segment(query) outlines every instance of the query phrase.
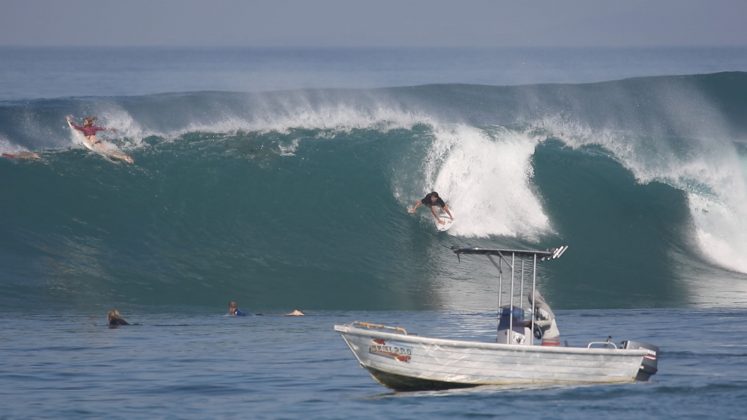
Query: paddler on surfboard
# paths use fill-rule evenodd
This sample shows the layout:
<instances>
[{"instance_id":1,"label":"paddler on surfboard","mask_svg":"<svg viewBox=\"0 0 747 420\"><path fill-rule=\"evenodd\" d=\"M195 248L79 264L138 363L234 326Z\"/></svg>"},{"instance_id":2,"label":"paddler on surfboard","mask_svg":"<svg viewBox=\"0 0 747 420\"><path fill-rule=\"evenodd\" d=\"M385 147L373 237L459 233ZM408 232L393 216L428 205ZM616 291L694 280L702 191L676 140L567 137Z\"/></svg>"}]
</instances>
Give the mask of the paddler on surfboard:
<instances>
[{"instance_id":1,"label":"paddler on surfboard","mask_svg":"<svg viewBox=\"0 0 747 420\"><path fill-rule=\"evenodd\" d=\"M441 218L436 212L433 206L438 206L446 212L449 216L452 221L455 220L453 216L445 202L442 200L437 192L433 191L425 196L424 198L416 202L414 206L408 209L408 212L412 214L416 212L418 208L422 205L428 206L431 212L437 223L440 225L445 223Z\"/></svg>"}]
</instances>

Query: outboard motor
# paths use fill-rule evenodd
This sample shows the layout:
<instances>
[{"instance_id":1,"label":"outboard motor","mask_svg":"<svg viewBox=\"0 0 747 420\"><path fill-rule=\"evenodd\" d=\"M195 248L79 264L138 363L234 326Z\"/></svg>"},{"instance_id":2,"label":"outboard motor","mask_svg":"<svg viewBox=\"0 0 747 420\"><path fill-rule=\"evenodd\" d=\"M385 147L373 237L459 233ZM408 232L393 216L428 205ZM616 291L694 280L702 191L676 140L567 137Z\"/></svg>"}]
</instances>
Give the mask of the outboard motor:
<instances>
[{"instance_id":1,"label":"outboard motor","mask_svg":"<svg viewBox=\"0 0 747 420\"><path fill-rule=\"evenodd\" d=\"M646 381L658 371L657 365L658 363L658 357L659 347L646 343L627 340L621 343L622 348L627 349L642 349L647 350L648 354L643 357L643 360L635 380L642 381Z\"/></svg>"}]
</instances>

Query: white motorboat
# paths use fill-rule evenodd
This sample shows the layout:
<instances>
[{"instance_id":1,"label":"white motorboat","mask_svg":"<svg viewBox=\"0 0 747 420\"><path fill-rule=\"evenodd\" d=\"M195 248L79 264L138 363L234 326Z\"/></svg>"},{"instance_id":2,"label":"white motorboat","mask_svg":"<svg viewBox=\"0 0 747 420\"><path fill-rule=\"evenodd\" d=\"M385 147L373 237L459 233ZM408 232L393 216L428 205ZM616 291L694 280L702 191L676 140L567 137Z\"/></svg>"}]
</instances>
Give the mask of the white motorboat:
<instances>
[{"instance_id":1,"label":"white motorboat","mask_svg":"<svg viewBox=\"0 0 747 420\"><path fill-rule=\"evenodd\" d=\"M561 346L558 337L542 337L550 333L549 322L539 305L544 302L536 288L536 267L538 261L557 259L566 251L567 245L546 251L470 248L452 248L458 256L472 254L487 256L499 272L498 305L501 310L496 343L433 338L410 334L403 328L358 321L348 324L334 326L347 344L360 364L380 383L395 390L429 390L490 385L510 385L620 383L646 380L657 371L657 346L628 340L617 345L609 341L590 343L584 347ZM509 288L503 289L503 267L504 263L511 271ZM529 287L524 274L531 276L531 295L524 294L524 289ZM522 301L525 295L531 304L525 306ZM501 301L507 298L506 306Z\"/></svg>"}]
</instances>

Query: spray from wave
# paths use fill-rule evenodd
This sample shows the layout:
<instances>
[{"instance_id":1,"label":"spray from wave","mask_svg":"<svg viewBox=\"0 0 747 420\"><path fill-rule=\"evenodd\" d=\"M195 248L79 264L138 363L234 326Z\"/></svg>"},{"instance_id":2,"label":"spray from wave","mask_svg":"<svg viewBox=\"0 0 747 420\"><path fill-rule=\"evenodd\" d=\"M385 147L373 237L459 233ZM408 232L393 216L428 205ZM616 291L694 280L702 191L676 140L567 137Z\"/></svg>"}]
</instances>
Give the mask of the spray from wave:
<instances>
[{"instance_id":1,"label":"spray from wave","mask_svg":"<svg viewBox=\"0 0 747 420\"><path fill-rule=\"evenodd\" d=\"M459 214L459 221L450 232L454 235L472 237L506 236L536 241L543 235L551 232L550 222L542 207L541 201L532 183L532 157L537 141L523 133L498 126L480 129L463 125L449 128L442 127L434 131L434 141L425 163L423 183L426 191L429 187L438 191L452 202L454 211Z\"/></svg>"}]
</instances>

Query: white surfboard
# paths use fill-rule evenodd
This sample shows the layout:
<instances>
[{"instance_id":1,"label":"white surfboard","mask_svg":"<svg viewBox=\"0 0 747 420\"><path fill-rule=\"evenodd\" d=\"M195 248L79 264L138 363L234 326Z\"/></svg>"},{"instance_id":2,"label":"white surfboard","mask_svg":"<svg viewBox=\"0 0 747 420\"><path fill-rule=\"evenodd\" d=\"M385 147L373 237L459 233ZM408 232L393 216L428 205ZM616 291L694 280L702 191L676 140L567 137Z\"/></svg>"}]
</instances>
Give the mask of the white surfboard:
<instances>
[{"instance_id":1,"label":"white surfboard","mask_svg":"<svg viewBox=\"0 0 747 420\"><path fill-rule=\"evenodd\" d=\"M73 136L87 148L92 151L109 159L114 161L119 160L131 164L135 162L130 156L123 152L113 144L105 141L101 141L97 144L93 144L78 130L74 128L71 121L67 120L68 125L73 133Z\"/></svg>"},{"instance_id":2,"label":"white surfboard","mask_svg":"<svg viewBox=\"0 0 747 420\"><path fill-rule=\"evenodd\" d=\"M454 221L447 215L440 215L440 220L444 223L440 223L436 222L436 227L438 231L447 231L453 225Z\"/></svg>"}]
</instances>

